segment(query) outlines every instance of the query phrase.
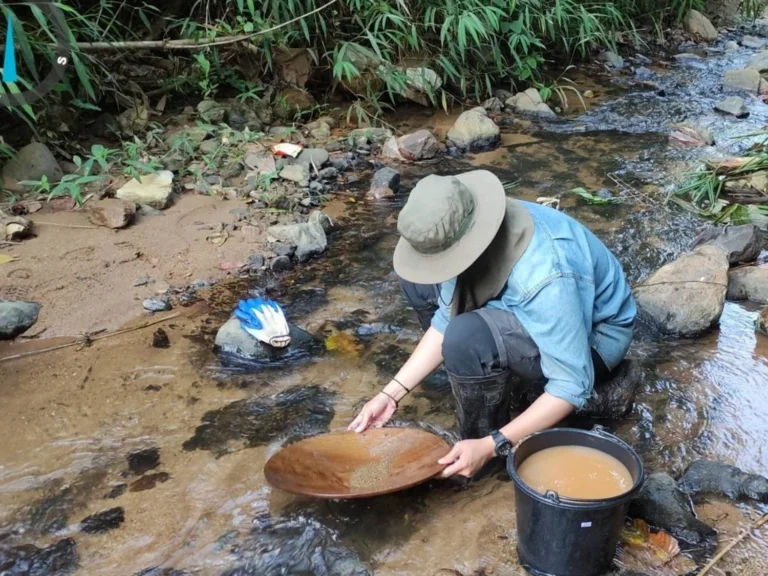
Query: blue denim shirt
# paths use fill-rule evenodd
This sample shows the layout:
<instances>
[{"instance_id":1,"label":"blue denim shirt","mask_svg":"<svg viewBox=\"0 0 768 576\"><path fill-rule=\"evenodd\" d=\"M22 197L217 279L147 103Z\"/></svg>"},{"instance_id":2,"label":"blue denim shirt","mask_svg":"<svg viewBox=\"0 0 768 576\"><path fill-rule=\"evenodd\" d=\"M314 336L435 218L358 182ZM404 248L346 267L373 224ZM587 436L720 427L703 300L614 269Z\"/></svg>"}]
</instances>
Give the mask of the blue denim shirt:
<instances>
[{"instance_id":1,"label":"blue denim shirt","mask_svg":"<svg viewBox=\"0 0 768 576\"><path fill-rule=\"evenodd\" d=\"M531 214L535 228L530 244L514 267L502 292L484 306L514 312L540 350L542 371L548 380L545 390L550 394L567 401L580 410L593 393L594 371L590 348L594 348L610 370L616 367L625 356L630 345L636 313L636 305L622 269L616 258L592 232L572 218L556 210L529 202L520 202ZM441 285L440 305L431 323L439 333L444 333L449 323L450 311L456 280L452 279Z\"/></svg>"}]
</instances>

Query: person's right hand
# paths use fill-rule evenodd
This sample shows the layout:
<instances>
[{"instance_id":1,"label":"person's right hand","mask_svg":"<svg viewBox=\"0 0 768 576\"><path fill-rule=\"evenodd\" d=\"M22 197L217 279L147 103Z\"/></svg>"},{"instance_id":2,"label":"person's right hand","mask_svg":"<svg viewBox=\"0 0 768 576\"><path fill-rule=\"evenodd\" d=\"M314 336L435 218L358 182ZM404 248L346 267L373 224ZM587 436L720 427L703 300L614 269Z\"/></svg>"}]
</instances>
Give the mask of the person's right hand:
<instances>
[{"instance_id":1,"label":"person's right hand","mask_svg":"<svg viewBox=\"0 0 768 576\"><path fill-rule=\"evenodd\" d=\"M358 433L362 432L371 427L379 428L384 426L389 420L395 412L397 408L395 402L385 394L379 393L375 398L366 403L362 410L349 426L347 430L353 430Z\"/></svg>"}]
</instances>

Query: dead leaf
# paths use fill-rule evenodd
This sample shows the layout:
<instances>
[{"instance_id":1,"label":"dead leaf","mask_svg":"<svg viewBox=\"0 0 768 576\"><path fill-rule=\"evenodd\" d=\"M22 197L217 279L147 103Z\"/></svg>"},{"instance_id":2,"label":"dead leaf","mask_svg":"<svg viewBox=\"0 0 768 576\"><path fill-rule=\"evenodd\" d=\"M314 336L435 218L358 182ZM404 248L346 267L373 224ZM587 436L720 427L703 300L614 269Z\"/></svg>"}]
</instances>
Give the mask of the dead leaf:
<instances>
[{"instance_id":1,"label":"dead leaf","mask_svg":"<svg viewBox=\"0 0 768 576\"><path fill-rule=\"evenodd\" d=\"M226 229L222 229L222 230L206 237L206 240L218 247L222 246L226 241L228 239L229 235Z\"/></svg>"},{"instance_id":2,"label":"dead leaf","mask_svg":"<svg viewBox=\"0 0 768 576\"><path fill-rule=\"evenodd\" d=\"M336 332L326 338L324 343L327 351L337 351L344 354L350 354L356 356L362 351L363 346L354 336L346 332Z\"/></svg>"},{"instance_id":3,"label":"dead leaf","mask_svg":"<svg viewBox=\"0 0 768 576\"><path fill-rule=\"evenodd\" d=\"M627 547L627 552L639 560L651 566L657 567L665 565L672 561L680 552L677 540L665 531L661 530L656 533L652 533L647 523L640 519L634 519L630 525L625 526L621 533L621 540Z\"/></svg>"},{"instance_id":4,"label":"dead leaf","mask_svg":"<svg viewBox=\"0 0 768 576\"><path fill-rule=\"evenodd\" d=\"M16 261L18 258L17 256L13 256L4 254L0 254L0 264L4 264Z\"/></svg>"},{"instance_id":5,"label":"dead leaf","mask_svg":"<svg viewBox=\"0 0 768 576\"><path fill-rule=\"evenodd\" d=\"M158 113L162 113L165 109L167 101L167 95L164 95L158 102L156 106L156 110Z\"/></svg>"},{"instance_id":6,"label":"dead leaf","mask_svg":"<svg viewBox=\"0 0 768 576\"><path fill-rule=\"evenodd\" d=\"M218 264L218 268L225 271L229 271L236 270L242 268L245 264L239 261L226 261Z\"/></svg>"},{"instance_id":7,"label":"dead leaf","mask_svg":"<svg viewBox=\"0 0 768 576\"><path fill-rule=\"evenodd\" d=\"M40 202L30 202L27 206L27 213L35 213L39 211L43 208L43 204Z\"/></svg>"}]
</instances>

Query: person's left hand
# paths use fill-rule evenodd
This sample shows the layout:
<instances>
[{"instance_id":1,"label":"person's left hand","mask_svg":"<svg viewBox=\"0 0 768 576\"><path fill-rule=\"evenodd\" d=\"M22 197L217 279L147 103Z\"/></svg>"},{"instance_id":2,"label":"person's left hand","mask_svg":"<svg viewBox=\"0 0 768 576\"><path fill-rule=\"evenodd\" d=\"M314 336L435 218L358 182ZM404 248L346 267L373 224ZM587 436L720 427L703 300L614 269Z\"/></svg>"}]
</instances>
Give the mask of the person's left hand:
<instances>
[{"instance_id":1,"label":"person's left hand","mask_svg":"<svg viewBox=\"0 0 768 576\"><path fill-rule=\"evenodd\" d=\"M481 470L484 465L494 456L495 450L495 445L492 438L489 436L484 438L475 440L464 440L457 443L447 455L437 462L442 465L448 465L440 475L445 478L458 474L467 477L471 477Z\"/></svg>"}]
</instances>

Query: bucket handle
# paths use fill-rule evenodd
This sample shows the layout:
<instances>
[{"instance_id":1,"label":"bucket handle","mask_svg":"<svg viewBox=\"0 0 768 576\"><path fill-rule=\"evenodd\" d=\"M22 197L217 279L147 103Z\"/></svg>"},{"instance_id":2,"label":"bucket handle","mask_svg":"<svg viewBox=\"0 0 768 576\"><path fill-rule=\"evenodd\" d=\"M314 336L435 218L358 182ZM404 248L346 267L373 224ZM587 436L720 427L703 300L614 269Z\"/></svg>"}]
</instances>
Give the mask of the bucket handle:
<instances>
[{"instance_id":1,"label":"bucket handle","mask_svg":"<svg viewBox=\"0 0 768 576\"><path fill-rule=\"evenodd\" d=\"M544 495L546 499L547 499L556 504L560 504L560 499L558 493L552 490L548 490Z\"/></svg>"},{"instance_id":2,"label":"bucket handle","mask_svg":"<svg viewBox=\"0 0 768 576\"><path fill-rule=\"evenodd\" d=\"M616 437L611 433L603 426L598 424L599 425L595 425L590 432L603 436L612 438Z\"/></svg>"}]
</instances>

